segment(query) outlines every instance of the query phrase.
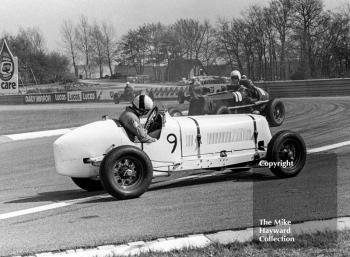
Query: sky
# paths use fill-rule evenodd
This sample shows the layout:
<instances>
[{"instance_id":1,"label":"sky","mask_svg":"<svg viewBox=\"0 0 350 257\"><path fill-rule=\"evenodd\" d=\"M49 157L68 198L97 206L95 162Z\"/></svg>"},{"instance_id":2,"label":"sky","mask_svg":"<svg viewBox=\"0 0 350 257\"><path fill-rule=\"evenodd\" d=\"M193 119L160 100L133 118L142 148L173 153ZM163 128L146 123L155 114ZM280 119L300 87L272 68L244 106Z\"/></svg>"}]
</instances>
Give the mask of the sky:
<instances>
[{"instance_id":1,"label":"sky","mask_svg":"<svg viewBox=\"0 0 350 257\"><path fill-rule=\"evenodd\" d=\"M41 31L45 39L47 49L52 50L60 50L60 29L64 20L70 20L74 23L78 22L81 15L85 15L91 23L95 21L100 22L104 21L109 22L114 26L118 37L124 34L130 29L136 28L140 25L151 22L160 22L164 24L170 24L181 18L192 18L200 20L208 19L213 25L218 17L225 17L230 18L240 16L241 12L254 3L265 7L271 0L165 0L1 0L0 33L5 31L11 34L16 34L20 28L36 27ZM344 4L350 2L350 0L323 0L325 9L328 10L333 10L338 8Z\"/></svg>"}]
</instances>

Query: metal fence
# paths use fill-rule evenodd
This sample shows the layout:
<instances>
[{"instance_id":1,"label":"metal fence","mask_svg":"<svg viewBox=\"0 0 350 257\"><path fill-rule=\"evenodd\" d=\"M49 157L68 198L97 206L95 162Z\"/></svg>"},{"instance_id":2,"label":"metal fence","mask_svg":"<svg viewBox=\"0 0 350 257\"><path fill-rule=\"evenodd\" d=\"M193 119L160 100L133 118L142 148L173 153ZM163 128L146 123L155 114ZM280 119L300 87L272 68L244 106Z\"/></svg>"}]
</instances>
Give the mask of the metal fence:
<instances>
[{"instance_id":1,"label":"metal fence","mask_svg":"<svg viewBox=\"0 0 350 257\"><path fill-rule=\"evenodd\" d=\"M322 97L331 96L350 96L350 81L349 77L344 79L327 79L309 80L287 81L278 81L256 82L255 84L260 87L264 89L273 97L313 97L324 96Z\"/></svg>"}]
</instances>

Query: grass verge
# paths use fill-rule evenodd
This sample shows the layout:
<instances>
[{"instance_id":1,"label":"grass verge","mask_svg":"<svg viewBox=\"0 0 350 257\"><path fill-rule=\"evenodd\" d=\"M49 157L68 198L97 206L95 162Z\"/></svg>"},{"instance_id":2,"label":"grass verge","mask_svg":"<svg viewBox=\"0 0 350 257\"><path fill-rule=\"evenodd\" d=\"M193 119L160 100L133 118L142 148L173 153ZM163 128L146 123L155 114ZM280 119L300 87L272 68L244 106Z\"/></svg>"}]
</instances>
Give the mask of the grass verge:
<instances>
[{"instance_id":1,"label":"grass verge","mask_svg":"<svg viewBox=\"0 0 350 257\"><path fill-rule=\"evenodd\" d=\"M199 257L208 256L212 257L216 256L225 257L233 256L238 257L296 257L313 256L317 257L340 256L350 256L350 231L344 231L342 232L321 232L313 234L307 234L295 236L295 242L262 243L258 241L254 241L245 243L233 243L225 245L217 244L213 244L205 248L197 249L190 249L178 250L164 253L156 252L143 253L138 256L143 257L158 257L162 256L169 257Z\"/></svg>"}]
</instances>

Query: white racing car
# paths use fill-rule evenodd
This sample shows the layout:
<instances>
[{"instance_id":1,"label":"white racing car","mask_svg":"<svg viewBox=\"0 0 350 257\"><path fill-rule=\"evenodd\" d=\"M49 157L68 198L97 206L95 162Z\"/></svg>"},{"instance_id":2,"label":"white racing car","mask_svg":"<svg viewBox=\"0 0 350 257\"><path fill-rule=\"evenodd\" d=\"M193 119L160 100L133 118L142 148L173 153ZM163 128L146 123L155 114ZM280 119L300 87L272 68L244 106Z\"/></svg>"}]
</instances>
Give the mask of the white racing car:
<instances>
[{"instance_id":1,"label":"white racing car","mask_svg":"<svg viewBox=\"0 0 350 257\"><path fill-rule=\"evenodd\" d=\"M149 133L156 130L160 131L157 142L151 143L140 143L122 126L118 120L104 119L79 127L57 139L54 143L54 154L56 170L59 174L71 177L74 182L83 189L90 191L104 189L113 196L119 199L126 199L138 197L146 191L154 177L163 175L167 176L176 171L200 169L213 170L226 168L231 169L258 167L261 160L274 164L270 169L277 176L283 178L296 176L303 168L306 158L306 151L303 139L297 134L291 131L280 131L272 137L265 117L251 114L241 114L171 117L167 111L159 111L156 106L150 113L145 124ZM285 162L289 165L278 165Z\"/></svg>"}]
</instances>

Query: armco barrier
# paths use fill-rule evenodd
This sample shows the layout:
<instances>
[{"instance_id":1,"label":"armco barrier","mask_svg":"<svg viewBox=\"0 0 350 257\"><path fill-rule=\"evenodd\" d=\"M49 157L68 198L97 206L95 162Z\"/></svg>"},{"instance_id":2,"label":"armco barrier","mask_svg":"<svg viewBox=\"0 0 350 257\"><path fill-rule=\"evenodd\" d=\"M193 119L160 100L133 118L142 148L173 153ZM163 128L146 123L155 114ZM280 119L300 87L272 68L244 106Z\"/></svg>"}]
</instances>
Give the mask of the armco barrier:
<instances>
[{"instance_id":1,"label":"armco barrier","mask_svg":"<svg viewBox=\"0 0 350 257\"><path fill-rule=\"evenodd\" d=\"M324 97L329 96L350 96L350 78L344 79L329 79L309 80L287 81L277 81L255 82L256 85L265 89L273 97L316 97L320 96Z\"/></svg>"}]
</instances>

